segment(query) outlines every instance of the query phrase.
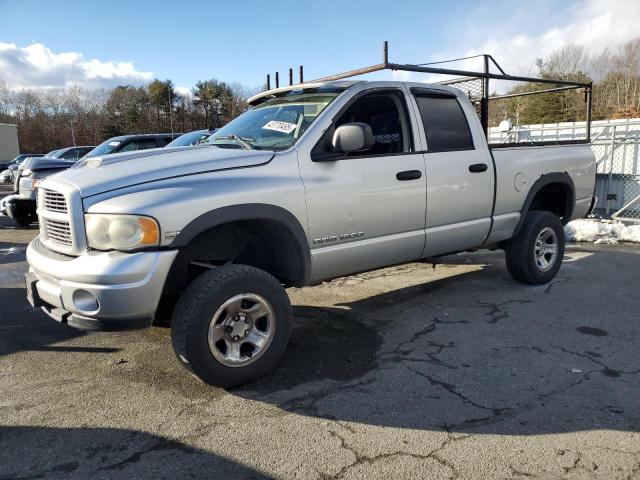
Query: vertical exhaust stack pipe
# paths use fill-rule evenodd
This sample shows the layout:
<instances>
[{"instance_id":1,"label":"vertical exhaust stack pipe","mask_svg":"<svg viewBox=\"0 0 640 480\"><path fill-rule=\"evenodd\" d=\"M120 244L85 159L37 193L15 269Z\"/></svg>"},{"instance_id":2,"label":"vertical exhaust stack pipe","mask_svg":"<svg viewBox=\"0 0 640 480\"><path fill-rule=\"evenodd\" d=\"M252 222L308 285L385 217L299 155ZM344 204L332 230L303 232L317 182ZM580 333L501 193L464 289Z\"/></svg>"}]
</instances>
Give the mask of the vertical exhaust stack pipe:
<instances>
[{"instance_id":1,"label":"vertical exhaust stack pipe","mask_svg":"<svg viewBox=\"0 0 640 480\"><path fill-rule=\"evenodd\" d=\"M266 90L270 90L271 88L270 80L270 76L268 73L266 76Z\"/></svg>"},{"instance_id":2,"label":"vertical exhaust stack pipe","mask_svg":"<svg viewBox=\"0 0 640 480\"><path fill-rule=\"evenodd\" d=\"M388 41L384 41L383 46L383 64L385 65L385 69L388 64L389 64L388 57Z\"/></svg>"},{"instance_id":3,"label":"vertical exhaust stack pipe","mask_svg":"<svg viewBox=\"0 0 640 480\"><path fill-rule=\"evenodd\" d=\"M299 83L304 83L303 74L303 67L301 64L299 67Z\"/></svg>"},{"instance_id":4,"label":"vertical exhaust stack pipe","mask_svg":"<svg viewBox=\"0 0 640 480\"><path fill-rule=\"evenodd\" d=\"M291 68L289 68L289 86L292 86L293 84L293 69Z\"/></svg>"},{"instance_id":5,"label":"vertical exhaust stack pipe","mask_svg":"<svg viewBox=\"0 0 640 480\"><path fill-rule=\"evenodd\" d=\"M278 88L279 88L279 72L275 72L275 87Z\"/></svg>"}]
</instances>

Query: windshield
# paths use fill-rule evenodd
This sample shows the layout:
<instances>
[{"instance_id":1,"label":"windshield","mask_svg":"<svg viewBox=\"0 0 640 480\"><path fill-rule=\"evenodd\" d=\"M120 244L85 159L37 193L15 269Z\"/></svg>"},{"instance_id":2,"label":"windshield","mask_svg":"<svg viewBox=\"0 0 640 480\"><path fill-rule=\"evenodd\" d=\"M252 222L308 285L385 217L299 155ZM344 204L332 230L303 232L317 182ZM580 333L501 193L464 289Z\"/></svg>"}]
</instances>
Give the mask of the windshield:
<instances>
[{"instance_id":1,"label":"windshield","mask_svg":"<svg viewBox=\"0 0 640 480\"><path fill-rule=\"evenodd\" d=\"M166 145L166 147L187 146L198 145L196 144L202 143L210 137L211 132L207 131L202 131L198 132L193 132L182 135Z\"/></svg>"},{"instance_id":2,"label":"windshield","mask_svg":"<svg viewBox=\"0 0 640 480\"><path fill-rule=\"evenodd\" d=\"M57 158L56 155L61 151L59 150L55 150L46 154L45 157L50 158Z\"/></svg>"},{"instance_id":3,"label":"windshield","mask_svg":"<svg viewBox=\"0 0 640 480\"><path fill-rule=\"evenodd\" d=\"M212 135L209 140L209 144L221 147L236 148L245 148L273 150L285 150L295 143L317 117L344 89L334 88L316 88L310 89L290 91L271 98L243 114Z\"/></svg>"},{"instance_id":4,"label":"windshield","mask_svg":"<svg viewBox=\"0 0 640 480\"><path fill-rule=\"evenodd\" d=\"M119 140L109 139L99 145L89 152L85 157L91 157L99 155L104 155L108 154L113 153L117 151L122 142Z\"/></svg>"}]
</instances>

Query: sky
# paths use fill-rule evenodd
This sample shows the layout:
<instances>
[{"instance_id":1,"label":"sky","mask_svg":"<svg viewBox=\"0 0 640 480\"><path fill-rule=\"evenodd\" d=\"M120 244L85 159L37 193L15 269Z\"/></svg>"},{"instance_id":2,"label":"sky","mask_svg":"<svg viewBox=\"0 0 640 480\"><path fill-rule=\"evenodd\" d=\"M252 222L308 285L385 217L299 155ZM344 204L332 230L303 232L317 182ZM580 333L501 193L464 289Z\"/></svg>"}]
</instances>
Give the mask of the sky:
<instances>
[{"instance_id":1,"label":"sky","mask_svg":"<svg viewBox=\"0 0 640 480\"><path fill-rule=\"evenodd\" d=\"M518 2L506 0L392 1L344 1L324 0L320 2L286 1L146 1L102 0L98 2L70 0L0 0L0 78L12 88L57 88L77 85L87 88L108 88L123 84L141 85L155 78L171 79L180 91L189 91L198 80L214 78L253 87L263 84L267 73L279 71L281 80L287 79L289 67L304 65L306 80L378 63L382 60L382 42L388 39L391 62L420 63L483 53L491 53L507 72L515 74L531 69L537 57L544 57L559 47L573 43L583 44L592 55L612 49L640 35L640 0L541 0ZM428 76L404 72L385 72L372 78L426 81ZM458 67L474 68L481 65L468 61Z\"/></svg>"}]
</instances>

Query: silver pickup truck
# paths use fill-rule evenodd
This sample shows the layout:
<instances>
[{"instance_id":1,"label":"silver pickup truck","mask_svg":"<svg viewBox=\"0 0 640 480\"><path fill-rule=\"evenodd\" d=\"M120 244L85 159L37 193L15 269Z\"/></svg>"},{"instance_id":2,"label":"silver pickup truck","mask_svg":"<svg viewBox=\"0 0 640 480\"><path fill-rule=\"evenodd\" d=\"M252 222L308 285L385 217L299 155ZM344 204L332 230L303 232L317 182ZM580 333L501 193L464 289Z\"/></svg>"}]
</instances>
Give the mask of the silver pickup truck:
<instances>
[{"instance_id":1,"label":"silver pickup truck","mask_svg":"<svg viewBox=\"0 0 640 480\"><path fill-rule=\"evenodd\" d=\"M284 288L305 286L357 272L479 248L504 248L509 272L518 282L537 285L551 281L560 268L564 251L563 223L586 215L592 206L596 164L589 144L490 147L472 104L463 92L449 86L399 82L336 81L303 84L267 91L250 99L251 109L214 134L207 145L191 148L159 149L93 158L41 182L38 191L39 236L28 245L27 289L30 302L56 319L75 327L93 329L129 329L150 326L163 299L177 298L171 318L172 343L180 363L208 384L229 387L251 381L272 369L285 351L291 330L292 310Z\"/></svg>"}]
</instances>

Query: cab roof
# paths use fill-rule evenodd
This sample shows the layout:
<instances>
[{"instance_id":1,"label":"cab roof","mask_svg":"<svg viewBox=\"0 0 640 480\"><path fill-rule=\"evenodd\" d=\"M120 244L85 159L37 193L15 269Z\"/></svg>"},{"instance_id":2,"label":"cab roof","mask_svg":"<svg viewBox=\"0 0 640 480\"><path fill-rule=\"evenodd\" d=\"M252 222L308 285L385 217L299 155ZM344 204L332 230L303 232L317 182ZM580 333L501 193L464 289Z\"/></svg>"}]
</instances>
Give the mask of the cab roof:
<instances>
[{"instance_id":1,"label":"cab roof","mask_svg":"<svg viewBox=\"0 0 640 480\"><path fill-rule=\"evenodd\" d=\"M255 105L261 102L258 102L266 97L268 97L290 91L312 88L330 87L346 89L356 84L365 82L364 81L350 80L342 80L338 81L332 81L314 82L304 83L272 89L260 93L253 96L248 99L248 103L251 105Z\"/></svg>"},{"instance_id":2,"label":"cab roof","mask_svg":"<svg viewBox=\"0 0 640 480\"><path fill-rule=\"evenodd\" d=\"M376 87L384 86L395 87L402 85L410 87L434 88L457 94L461 91L454 86L445 85L441 83L407 82L399 81L381 81L377 80L373 81L361 80L338 80L336 81L326 81L305 83L282 87L262 92L248 99L248 103L253 106L257 105L263 100L272 96L287 92L311 88L320 88L322 87L344 89L345 90L357 84L370 84Z\"/></svg>"}]
</instances>

